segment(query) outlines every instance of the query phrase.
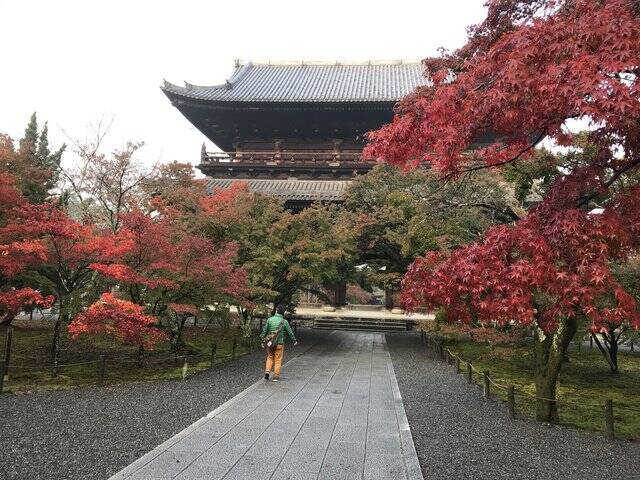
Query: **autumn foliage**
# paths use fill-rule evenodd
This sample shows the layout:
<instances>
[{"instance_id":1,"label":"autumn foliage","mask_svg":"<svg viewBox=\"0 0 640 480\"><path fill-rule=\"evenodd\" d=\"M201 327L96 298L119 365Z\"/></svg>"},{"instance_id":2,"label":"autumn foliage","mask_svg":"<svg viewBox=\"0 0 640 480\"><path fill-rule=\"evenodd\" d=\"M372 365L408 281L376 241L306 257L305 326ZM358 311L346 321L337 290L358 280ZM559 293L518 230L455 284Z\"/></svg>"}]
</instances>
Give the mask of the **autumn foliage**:
<instances>
[{"instance_id":1,"label":"autumn foliage","mask_svg":"<svg viewBox=\"0 0 640 480\"><path fill-rule=\"evenodd\" d=\"M231 304L246 305L247 275L237 263L238 246L228 238L220 238L207 230L208 219L220 213L215 203L232 204L237 193L235 189L207 199L201 182L194 179L192 166L173 163L154 169L144 169L133 157L141 145L131 143L111 156L100 154L96 145L78 147L77 152L86 163L83 172L61 171L65 180L58 185L65 190L60 196L50 195L63 149L54 154L49 153L46 127L39 133L34 115L17 149L10 137L0 136L0 321L9 324L22 309L57 307L52 345L52 361L56 363L61 326L67 322L74 338L86 334L107 334L144 349L150 349L159 341L176 334L170 322L176 316L196 315L209 304Z\"/></svg>"},{"instance_id":2,"label":"autumn foliage","mask_svg":"<svg viewBox=\"0 0 640 480\"><path fill-rule=\"evenodd\" d=\"M124 343L140 346L151 350L157 342L166 338L166 334L154 326L158 320L154 317L144 313L145 307L120 299L110 293L104 293L98 301L90 306L86 311L76 316L68 328L74 338L82 334L105 334L114 336Z\"/></svg>"},{"instance_id":3,"label":"autumn foliage","mask_svg":"<svg viewBox=\"0 0 640 480\"><path fill-rule=\"evenodd\" d=\"M15 288L8 285L11 279L28 268L44 263L47 259L46 247L41 242L39 231L31 231L23 235L13 229L14 222L23 220L26 214L25 209L28 203L14 186L14 177L0 171L0 224L0 266L0 278L4 285L0 290L0 321L9 323L21 309L32 307L48 308L55 299L31 288Z\"/></svg>"},{"instance_id":4,"label":"autumn foliage","mask_svg":"<svg viewBox=\"0 0 640 480\"><path fill-rule=\"evenodd\" d=\"M400 103L392 123L371 134L366 154L409 169L427 163L447 178L476 170L535 161L535 146L543 139L554 145L572 147L577 126L582 126L582 135L594 153L563 169L544 199L514 224L490 228L483 240L445 255L431 254L413 263L403 281L404 301L410 309L422 305L445 309L450 321L506 324L512 322L532 326L536 342L536 384L539 397L554 398L555 384L567 346L583 317L594 330L627 324L639 329L640 319L635 301L612 276L611 261L623 261L639 249L640 192L635 175L640 164L640 20L637 2L626 0L489 0L487 20L470 28L468 42L462 49L423 62L433 84L419 89ZM540 401L537 416L547 421L557 418L556 404Z\"/></svg>"},{"instance_id":5,"label":"autumn foliage","mask_svg":"<svg viewBox=\"0 0 640 480\"><path fill-rule=\"evenodd\" d=\"M540 327L553 331L559 319L582 311L593 323L628 320L638 327L638 317L632 300L613 279L607 261L623 258L638 249L638 186L624 187L616 196L605 197L618 180L640 166L640 86L637 78L640 61L640 23L632 2L625 0L593 1L511 1L488 1L489 15L485 23L471 28L468 44L457 52L424 62L434 86L422 88L402 102L392 123L373 133L366 153L409 168L425 161L446 176L530 159L537 142L544 137L562 145L571 145L572 137L567 121L580 119L589 125L588 138L598 153L590 164L580 166L558 180L542 203L514 225L494 227L482 242L453 253L449 258L432 255L415 263L405 280L405 300L410 307L422 303L446 306L452 319L531 323L537 314ZM592 201L602 198L603 214L588 213ZM469 150L488 134L494 139L490 144Z\"/></svg>"}]
</instances>

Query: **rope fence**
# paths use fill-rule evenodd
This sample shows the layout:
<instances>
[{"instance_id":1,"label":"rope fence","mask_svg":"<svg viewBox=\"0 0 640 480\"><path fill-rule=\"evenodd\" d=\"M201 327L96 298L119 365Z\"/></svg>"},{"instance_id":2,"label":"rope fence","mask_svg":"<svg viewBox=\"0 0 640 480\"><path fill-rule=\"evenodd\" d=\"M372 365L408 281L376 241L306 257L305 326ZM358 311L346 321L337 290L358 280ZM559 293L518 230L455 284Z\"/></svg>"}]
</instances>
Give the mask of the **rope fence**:
<instances>
[{"instance_id":1,"label":"rope fence","mask_svg":"<svg viewBox=\"0 0 640 480\"><path fill-rule=\"evenodd\" d=\"M27 379L35 382L54 381L62 372L70 374L75 369L89 365L95 365L95 369L91 370L75 371L75 378L68 378L64 380L75 380L75 385L84 385L91 384L106 385L109 375L116 376L116 380L121 380L124 374L123 369L135 364L138 368L151 370L165 368L170 361L174 364L173 368L181 368L181 376L184 380L188 375L221 365L253 352L260 348L260 340L259 333L245 338L234 337L230 338L225 338L212 342L207 351L192 354L186 353L174 353L170 355L161 356L148 352L139 357L124 356L103 354L98 354L98 358L85 361L66 363L53 362L39 365L14 365L11 359L12 337L11 327L9 327L5 341L5 350L4 355L0 362L0 395L11 383L23 381ZM33 358L21 358L22 361L37 361ZM291 325L297 332L297 324ZM42 374L48 375L43 378Z\"/></svg>"},{"instance_id":2,"label":"rope fence","mask_svg":"<svg viewBox=\"0 0 640 480\"><path fill-rule=\"evenodd\" d=\"M556 409L561 405L579 409L599 409L603 422L605 436L610 439L615 439L615 419L612 399L607 399L602 403L586 403L582 401L574 401L566 399L550 398L541 397L518 389L512 384L504 385L492 377L489 370L480 370L469 361L463 358L445 346L445 337L434 335L421 331L421 340L431 358L440 360L454 366L457 374L465 374L468 383L482 386L483 397L488 398L493 396L493 391L501 392L506 400L508 416L514 420L518 410L524 411L526 407L535 409L537 402L541 401L554 404ZM632 413L640 414L640 409L635 408L620 404L615 404L616 412L621 410ZM521 399L517 404L516 399ZM526 405L527 400L530 404Z\"/></svg>"}]
</instances>

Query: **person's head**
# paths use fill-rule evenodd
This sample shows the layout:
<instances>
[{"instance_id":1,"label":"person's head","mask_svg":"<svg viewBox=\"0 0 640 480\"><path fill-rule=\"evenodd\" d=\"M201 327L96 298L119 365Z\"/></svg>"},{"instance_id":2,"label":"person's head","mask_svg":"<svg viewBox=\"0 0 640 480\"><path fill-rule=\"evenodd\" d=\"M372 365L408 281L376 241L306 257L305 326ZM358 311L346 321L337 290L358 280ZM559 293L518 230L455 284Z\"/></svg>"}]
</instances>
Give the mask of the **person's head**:
<instances>
[{"instance_id":1,"label":"person's head","mask_svg":"<svg viewBox=\"0 0 640 480\"><path fill-rule=\"evenodd\" d=\"M276 312L281 315L284 315L286 309L285 305L281 304L278 304L276 308Z\"/></svg>"}]
</instances>

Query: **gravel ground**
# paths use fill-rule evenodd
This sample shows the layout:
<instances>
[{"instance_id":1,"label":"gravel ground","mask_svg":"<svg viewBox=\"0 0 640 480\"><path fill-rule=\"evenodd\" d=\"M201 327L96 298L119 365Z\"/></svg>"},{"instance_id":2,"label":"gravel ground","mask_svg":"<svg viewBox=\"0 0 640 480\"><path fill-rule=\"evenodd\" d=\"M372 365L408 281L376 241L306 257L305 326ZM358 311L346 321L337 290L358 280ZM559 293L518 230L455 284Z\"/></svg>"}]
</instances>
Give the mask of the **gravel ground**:
<instances>
[{"instance_id":1,"label":"gravel ground","mask_svg":"<svg viewBox=\"0 0 640 480\"><path fill-rule=\"evenodd\" d=\"M184 381L134 383L102 388L92 387L73 390L23 395L5 395L0 398L0 450L2 457L0 464L0 479L57 479L101 480L107 478L260 379L263 367L263 353L257 352L242 357L237 360L193 376ZM321 335L304 329L299 347L287 347L285 361L311 347Z\"/></svg>"},{"instance_id":2,"label":"gravel ground","mask_svg":"<svg viewBox=\"0 0 640 480\"><path fill-rule=\"evenodd\" d=\"M254 353L217 368L180 381L139 383L101 388L91 388L27 395L5 395L0 398L0 453L0 479L105 479L229 399L260 378L263 359L262 353ZM517 478L560 479L640 479L640 443L610 442L601 437L562 427L550 427L529 421L507 419L504 405L495 401L485 401L474 387L469 386L462 375L457 376L443 364L428 360L416 334L387 334L387 340L425 479L512 479ZM300 346L287 349L287 360L321 340L326 333L304 329Z\"/></svg>"},{"instance_id":3,"label":"gravel ground","mask_svg":"<svg viewBox=\"0 0 640 480\"><path fill-rule=\"evenodd\" d=\"M428 359L417 334L387 334L386 336L418 455L425 479L593 479L640 479L640 443L618 441L610 442L602 437L564 427L546 425L526 420L509 420L506 414L506 407L497 400L484 400L477 388L468 385L463 375L456 375L449 366Z\"/></svg>"}]
</instances>

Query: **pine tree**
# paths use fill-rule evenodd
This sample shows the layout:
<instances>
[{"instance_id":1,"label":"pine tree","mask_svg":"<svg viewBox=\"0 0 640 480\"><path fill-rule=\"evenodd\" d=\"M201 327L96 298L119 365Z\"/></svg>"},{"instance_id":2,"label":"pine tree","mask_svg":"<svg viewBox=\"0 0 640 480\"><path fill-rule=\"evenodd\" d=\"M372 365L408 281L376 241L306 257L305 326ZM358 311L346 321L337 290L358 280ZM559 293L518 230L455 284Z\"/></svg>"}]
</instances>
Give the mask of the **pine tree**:
<instances>
[{"instance_id":1,"label":"pine tree","mask_svg":"<svg viewBox=\"0 0 640 480\"><path fill-rule=\"evenodd\" d=\"M58 181L61 158L67 144L63 144L56 152L52 153L49 148L48 131L48 122L45 122L44 126L39 136L39 139L36 156L39 167L49 171L51 175L45 185L48 191L54 188Z\"/></svg>"},{"instance_id":2,"label":"pine tree","mask_svg":"<svg viewBox=\"0 0 640 480\"><path fill-rule=\"evenodd\" d=\"M37 116L35 112L31 116L28 124L25 130L24 137L20 140L19 145L19 149L20 153L26 154L30 155L35 156L38 142L38 133Z\"/></svg>"},{"instance_id":3,"label":"pine tree","mask_svg":"<svg viewBox=\"0 0 640 480\"><path fill-rule=\"evenodd\" d=\"M49 147L48 132L48 126L46 122L39 134L37 116L35 111L31 116L23 137L19 142L19 146L16 157L17 162L13 169L17 175L22 193L33 203L41 203L45 201L50 192L57 184L61 159L63 153L67 145L63 146L52 154Z\"/></svg>"}]
</instances>

